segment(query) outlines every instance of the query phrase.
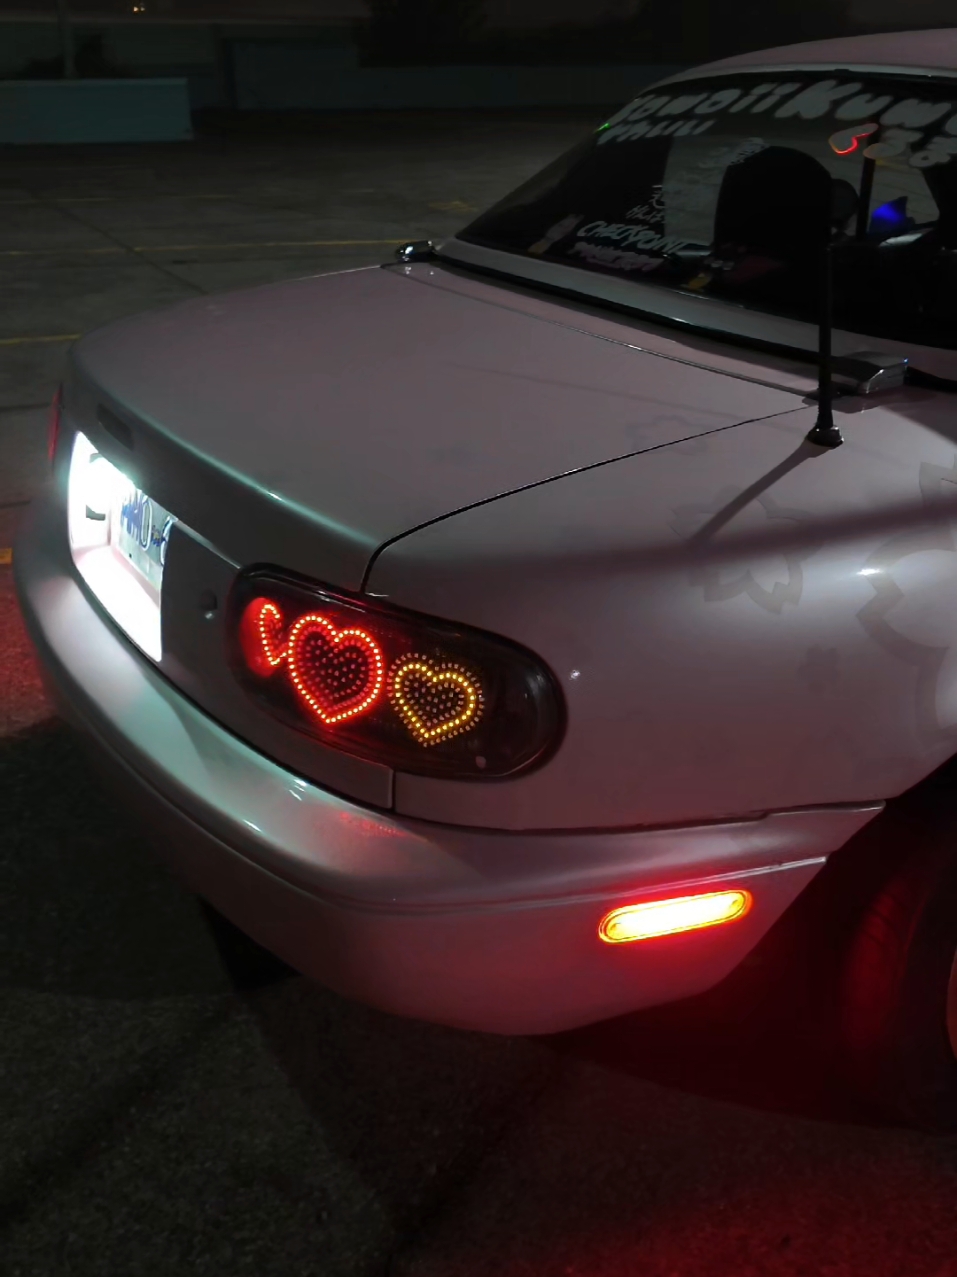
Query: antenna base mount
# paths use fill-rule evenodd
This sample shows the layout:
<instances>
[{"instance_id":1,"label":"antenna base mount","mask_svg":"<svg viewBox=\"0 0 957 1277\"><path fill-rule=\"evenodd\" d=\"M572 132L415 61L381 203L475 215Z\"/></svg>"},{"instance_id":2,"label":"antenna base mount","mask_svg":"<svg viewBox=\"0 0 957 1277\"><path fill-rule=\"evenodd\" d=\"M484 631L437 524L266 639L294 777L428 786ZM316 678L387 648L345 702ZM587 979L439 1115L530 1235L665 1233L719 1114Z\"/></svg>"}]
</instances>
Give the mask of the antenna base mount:
<instances>
[{"instance_id":1,"label":"antenna base mount","mask_svg":"<svg viewBox=\"0 0 957 1277\"><path fill-rule=\"evenodd\" d=\"M831 420L824 420L820 417L806 437L807 441L819 446L832 449L842 445L844 441L840 428Z\"/></svg>"}]
</instances>

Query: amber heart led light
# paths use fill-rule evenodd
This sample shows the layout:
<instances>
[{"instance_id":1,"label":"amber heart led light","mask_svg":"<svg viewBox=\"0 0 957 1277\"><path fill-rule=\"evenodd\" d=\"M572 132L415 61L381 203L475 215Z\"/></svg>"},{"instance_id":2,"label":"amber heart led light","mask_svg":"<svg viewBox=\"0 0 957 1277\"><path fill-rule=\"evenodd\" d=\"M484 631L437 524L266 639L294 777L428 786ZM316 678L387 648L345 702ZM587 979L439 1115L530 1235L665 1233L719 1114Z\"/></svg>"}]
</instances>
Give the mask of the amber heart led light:
<instances>
[{"instance_id":1,"label":"amber heart led light","mask_svg":"<svg viewBox=\"0 0 957 1277\"><path fill-rule=\"evenodd\" d=\"M251 669L261 676L268 676L282 664L286 655L286 645L283 639L283 618L280 609L270 599L256 598L245 609L240 626L240 639L244 655Z\"/></svg>"},{"instance_id":2,"label":"amber heart led light","mask_svg":"<svg viewBox=\"0 0 957 1277\"><path fill-rule=\"evenodd\" d=\"M289 631L286 653L290 677L296 692L325 725L330 726L361 714L373 706L381 694L385 676L385 667L380 647L364 630L353 628L338 630L321 614L306 614L298 619Z\"/></svg>"},{"instance_id":3,"label":"amber heart led light","mask_svg":"<svg viewBox=\"0 0 957 1277\"><path fill-rule=\"evenodd\" d=\"M471 729L480 719L483 705L482 690L478 680L457 664L436 664L423 656L413 655L399 660L390 671L389 696L393 706L415 739L422 745L436 744Z\"/></svg>"}]
</instances>

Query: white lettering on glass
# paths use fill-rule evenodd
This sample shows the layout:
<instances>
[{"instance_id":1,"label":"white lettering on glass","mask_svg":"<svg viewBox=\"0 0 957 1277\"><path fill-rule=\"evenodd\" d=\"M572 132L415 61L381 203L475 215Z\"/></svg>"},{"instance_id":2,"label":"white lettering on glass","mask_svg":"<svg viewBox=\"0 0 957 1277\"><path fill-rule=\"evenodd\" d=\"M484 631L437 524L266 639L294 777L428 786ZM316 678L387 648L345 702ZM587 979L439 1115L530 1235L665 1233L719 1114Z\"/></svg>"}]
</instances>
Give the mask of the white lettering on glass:
<instances>
[{"instance_id":1,"label":"white lettering on glass","mask_svg":"<svg viewBox=\"0 0 957 1277\"><path fill-rule=\"evenodd\" d=\"M778 85L768 97L751 107L749 114L761 114L779 103L783 98L801 88L800 83L792 82Z\"/></svg>"},{"instance_id":2,"label":"white lettering on glass","mask_svg":"<svg viewBox=\"0 0 957 1277\"><path fill-rule=\"evenodd\" d=\"M925 150L914 153L910 158L910 166L918 168L926 168L948 163L957 152L957 137L938 136L932 139Z\"/></svg>"},{"instance_id":3,"label":"white lettering on glass","mask_svg":"<svg viewBox=\"0 0 957 1277\"><path fill-rule=\"evenodd\" d=\"M741 89L726 89L717 91L708 96L705 101L695 108L694 113L698 115L719 112L727 108L741 96Z\"/></svg>"},{"instance_id":4,"label":"white lettering on glass","mask_svg":"<svg viewBox=\"0 0 957 1277\"><path fill-rule=\"evenodd\" d=\"M935 122L952 109L952 103L931 103L910 98L902 101L889 108L881 118L881 123L886 126L898 125L911 129L921 129Z\"/></svg>"},{"instance_id":5,"label":"white lettering on glass","mask_svg":"<svg viewBox=\"0 0 957 1277\"><path fill-rule=\"evenodd\" d=\"M829 113L835 103L843 98L858 92L862 87L860 83L843 84L833 79L828 79L809 86L788 102L779 107L775 114L775 118L790 118L796 115L805 120L817 119Z\"/></svg>"},{"instance_id":6,"label":"white lettering on glass","mask_svg":"<svg viewBox=\"0 0 957 1277\"><path fill-rule=\"evenodd\" d=\"M650 99L650 95L644 95L630 102L613 115L605 122L604 127L606 130L629 118L631 112L639 107Z\"/></svg>"},{"instance_id":7,"label":"white lettering on glass","mask_svg":"<svg viewBox=\"0 0 957 1277\"><path fill-rule=\"evenodd\" d=\"M766 83L758 86L754 89L745 97L730 107L730 113L736 114L752 105L762 97L778 87L775 83Z\"/></svg>"},{"instance_id":8,"label":"white lettering on glass","mask_svg":"<svg viewBox=\"0 0 957 1277\"><path fill-rule=\"evenodd\" d=\"M688 94L677 97L662 107L659 113L661 115L676 115L682 113L703 100L707 96L704 92L695 94Z\"/></svg>"},{"instance_id":9,"label":"white lettering on glass","mask_svg":"<svg viewBox=\"0 0 957 1277\"><path fill-rule=\"evenodd\" d=\"M911 144L919 140L923 136L920 131L897 128L887 129L881 140L866 147L864 154L866 158L875 160L892 158L904 154Z\"/></svg>"},{"instance_id":10,"label":"white lettering on glass","mask_svg":"<svg viewBox=\"0 0 957 1277\"><path fill-rule=\"evenodd\" d=\"M835 119L853 121L874 117L894 100L891 94L873 95L865 93L859 93L849 100L840 104L835 112Z\"/></svg>"}]
</instances>

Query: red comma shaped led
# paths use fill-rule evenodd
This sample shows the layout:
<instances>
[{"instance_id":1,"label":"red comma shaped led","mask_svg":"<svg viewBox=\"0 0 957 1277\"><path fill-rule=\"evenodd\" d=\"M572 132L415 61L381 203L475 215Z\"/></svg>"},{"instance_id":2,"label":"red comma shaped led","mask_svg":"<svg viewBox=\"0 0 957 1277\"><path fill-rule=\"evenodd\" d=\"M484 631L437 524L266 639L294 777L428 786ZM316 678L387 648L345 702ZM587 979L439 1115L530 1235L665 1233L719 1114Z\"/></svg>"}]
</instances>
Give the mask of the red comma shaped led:
<instances>
[{"instance_id":1,"label":"red comma shaped led","mask_svg":"<svg viewBox=\"0 0 957 1277\"><path fill-rule=\"evenodd\" d=\"M282 664L286 656L286 645L283 639L283 619L281 611L275 603L268 599L260 597L252 600L243 613L239 631L240 643L246 663L253 672L263 677L268 677Z\"/></svg>"}]
</instances>

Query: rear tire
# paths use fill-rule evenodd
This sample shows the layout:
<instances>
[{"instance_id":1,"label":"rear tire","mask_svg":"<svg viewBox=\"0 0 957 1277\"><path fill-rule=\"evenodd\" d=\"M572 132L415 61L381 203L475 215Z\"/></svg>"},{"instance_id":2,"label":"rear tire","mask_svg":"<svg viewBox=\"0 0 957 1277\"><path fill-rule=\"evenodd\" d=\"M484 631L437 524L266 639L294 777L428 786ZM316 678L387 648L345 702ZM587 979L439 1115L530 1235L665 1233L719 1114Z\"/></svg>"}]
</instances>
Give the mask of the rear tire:
<instances>
[{"instance_id":1,"label":"rear tire","mask_svg":"<svg viewBox=\"0 0 957 1277\"><path fill-rule=\"evenodd\" d=\"M894 836L907 839L913 848L884 878L859 921L845 962L841 993L841 1027L853 1085L884 1112L912 1125L941 1132L957 1129L957 816L950 798L944 811L903 812Z\"/></svg>"}]
</instances>

